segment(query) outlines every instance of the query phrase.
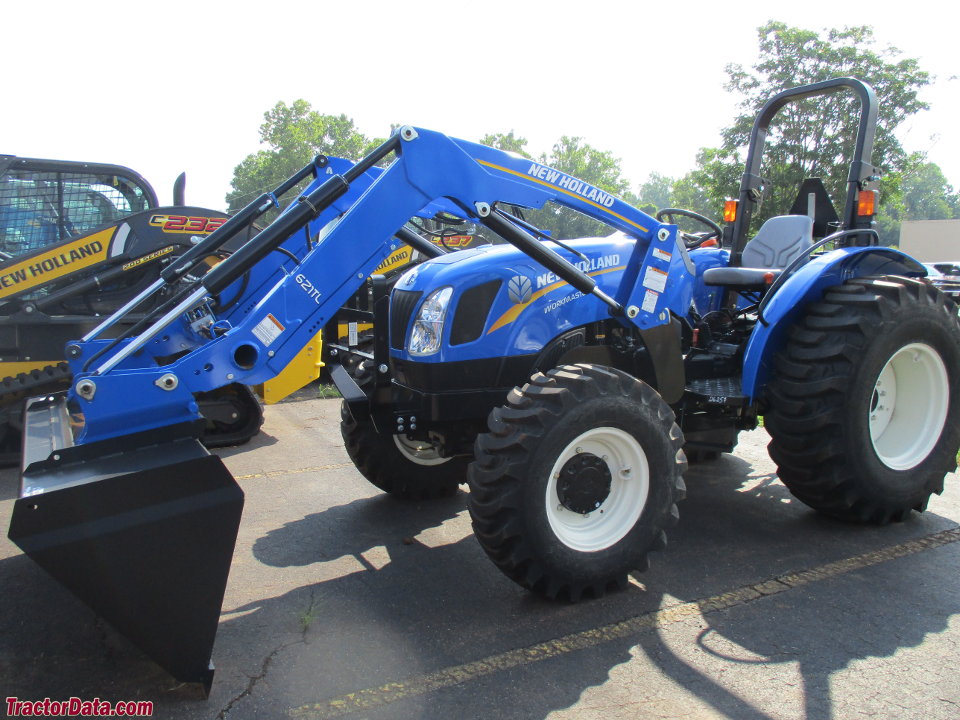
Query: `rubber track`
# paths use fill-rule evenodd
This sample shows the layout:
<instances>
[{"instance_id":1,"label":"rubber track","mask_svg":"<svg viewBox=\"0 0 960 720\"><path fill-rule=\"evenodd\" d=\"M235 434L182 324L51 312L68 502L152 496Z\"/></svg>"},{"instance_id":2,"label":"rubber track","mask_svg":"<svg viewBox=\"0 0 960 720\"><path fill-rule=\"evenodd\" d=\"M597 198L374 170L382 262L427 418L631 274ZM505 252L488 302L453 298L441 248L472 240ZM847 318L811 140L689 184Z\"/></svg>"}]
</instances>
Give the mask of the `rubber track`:
<instances>
[{"instance_id":1,"label":"rubber track","mask_svg":"<svg viewBox=\"0 0 960 720\"><path fill-rule=\"evenodd\" d=\"M24 373L20 373L15 376L8 376L0 380L0 406L4 406L32 395L60 390L69 385L72 376L69 366L65 361L54 365L50 365Z\"/></svg>"}]
</instances>

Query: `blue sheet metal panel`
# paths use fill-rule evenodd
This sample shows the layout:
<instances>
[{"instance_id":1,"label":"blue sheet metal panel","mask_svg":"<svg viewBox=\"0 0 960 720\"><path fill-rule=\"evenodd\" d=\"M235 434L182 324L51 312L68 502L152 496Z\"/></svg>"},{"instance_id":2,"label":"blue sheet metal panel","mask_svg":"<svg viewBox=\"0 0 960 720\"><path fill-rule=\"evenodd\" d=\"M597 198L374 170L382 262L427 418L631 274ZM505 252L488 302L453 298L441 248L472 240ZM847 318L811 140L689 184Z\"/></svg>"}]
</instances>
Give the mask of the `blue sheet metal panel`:
<instances>
[{"instance_id":1,"label":"blue sheet metal panel","mask_svg":"<svg viewBox=\"0 0 960 720\"><path fill-rule=\"evenodd\" d=\"M728 267L730 253L728 249L716 248L699 248L688 252L696 270L696 281L693 296L694 305L698 314L703 316L712 311L720 309L724 293L723 288L705 285L702 280L703 272L712 267Z\"/></svg>"},{"instance_id":2,"label":"blue sheet metal panel","mask_svg":"<svg viewBox=\"0 0 960 720\"><path fill-rule=\"evenodd\" d=\"M445 325L440 351L434 355L417 357L418 362L438 363L529 354L540 350L552 339L566 330L610 317L608 306L594 296L587 297L511 245L497 245L462 251L429 262L408 271L397 284L397 289L424 292L424 299L430 291L448 285L454 288ZM636 240L617 233L614 237L568 241L564 243L588 256L586 260L557 247L558 253L592 277L604 292L611 294L617 291L627 259L631 256ZM451 318L465 291L492 280L501 280L501 287L487 316L483 332L477 340L450 346ZM395 350L391 353L400 359L409 357L405 350Z\"/></svg>"},{"instance_id":3,"label":"blue sheet metal panel","mask_svg":"<svg viewBox=\"0 0 960 720\"><path fill-rule=\"evenodd\" d=\"M903 275L917 277L923 277L922 267L913 258L893 248L871 247L856 247L839 249L814 258L795 272L777 292L765 309L764 318L768 324L757 324L746 348L743 369L743 392L754 401L761 396L772 370L775 357L786 341L789 328L797 321L807 304L820 300L825 289L853 278L871 275Z\"/></svg>"}]
</instances>

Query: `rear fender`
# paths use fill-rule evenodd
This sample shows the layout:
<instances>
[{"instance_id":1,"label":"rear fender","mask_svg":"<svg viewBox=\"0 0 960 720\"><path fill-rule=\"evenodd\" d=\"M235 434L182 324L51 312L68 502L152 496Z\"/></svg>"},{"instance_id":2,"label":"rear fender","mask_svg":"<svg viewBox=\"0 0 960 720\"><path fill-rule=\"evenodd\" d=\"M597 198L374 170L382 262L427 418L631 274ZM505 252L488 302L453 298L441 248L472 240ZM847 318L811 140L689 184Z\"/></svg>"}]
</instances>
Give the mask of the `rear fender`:
<instances>
[{"instance_id":1,"label":"rear fender","mask_svg":"<svg viewBox=\"0 0 960 720\"><path fill-rule=\"evenodd\" d=\"M765 324L758 322L747 345L743 368L743 392L753 400L761 397L772 370L775 356L785 344L789 329L798 319L808 304L820 300L826 288L840 284L852 278L871 275L894 275L914 277L923 277L927 272L916 260L894 248L876 247L854 247L835 250L815 258L795 272L772 297L764 311Z\"/></svg>"}]
</instances>

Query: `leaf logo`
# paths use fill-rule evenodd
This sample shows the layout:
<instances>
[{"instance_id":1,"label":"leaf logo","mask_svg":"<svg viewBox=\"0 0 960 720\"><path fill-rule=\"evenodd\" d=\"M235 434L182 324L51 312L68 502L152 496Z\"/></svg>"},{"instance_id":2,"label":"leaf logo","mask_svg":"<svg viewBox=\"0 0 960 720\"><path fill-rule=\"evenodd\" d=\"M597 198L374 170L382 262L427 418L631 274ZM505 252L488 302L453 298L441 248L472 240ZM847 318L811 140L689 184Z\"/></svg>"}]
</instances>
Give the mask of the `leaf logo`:
<instances>
[{"instance_id":1,"label":"leaf logo","mask_svg":"<svg viewBox=\"0 0 960 720\"><path fill-rule=\"evenodd\" d=\"M511 301L517 304L523 304L528 302L532 295L532 284L529 278L521 275L517 275L510 279L508 283L508 294Z\"/></svg>"}]
</instances>

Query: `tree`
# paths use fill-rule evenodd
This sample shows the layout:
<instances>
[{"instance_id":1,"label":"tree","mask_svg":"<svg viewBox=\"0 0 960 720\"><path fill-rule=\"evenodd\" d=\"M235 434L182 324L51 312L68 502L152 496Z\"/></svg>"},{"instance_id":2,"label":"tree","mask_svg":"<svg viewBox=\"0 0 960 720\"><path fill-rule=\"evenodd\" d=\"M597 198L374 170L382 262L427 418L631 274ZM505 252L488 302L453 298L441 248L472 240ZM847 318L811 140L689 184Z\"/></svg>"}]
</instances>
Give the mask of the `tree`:
<instances>
[{"instance_id":1,"label":"tree","mask_svg":"<svg viewBox=\"0 0 960 720\"><path fill-rule=\"evenodd\" d=\"M380 139L369 139L355 128L353 120L344 115L326 115L313 110L307 100L297 99L290 106L281 101L264 114L265 121L260 127L260 142L269 147L247 156L235 169L232 184L233 190L226 195L229 211L237 210L262 193L271 190L305 165L317 154L326 154L357 160L384 141Z\"/></svg>"},{"instance_id":2,"label":"tree","mask_svg":"<svg viewBox=\"0 0 960 720\"><path fill-rule=\"evenodd\" d=\"M951 219L960 216L960 196L947 181L940 167L934 163L920 162L915 164L904 174L902 186L904 213L903 220L928 220ZM920 158L916 154L913 158Z\"/></svg>"},{"instance_id":3,"label":"tree","mask_svg":"<svg viewBox=\"0 0 960 720\"><path fill-rule=\"evenodd\" d=\"M905 220L930 220L960 218L960 196L947 181L940 167L934 163L926 162L924 154L914 153L908 157L903 170L893 176L888 176L889 181L895 188L884 197L877 219L877 229L884 244L893 244L898 242L901 222Z\"/></svg>"},{"instance_id":4,"label":"tree","mask_svg":"<svg viewBox=\"0 0 960 720\"><path fill-rule=\"evenodd\" d=\"M655 214L658 209L669 207L673 205L672 195L676 180L653 171L638 189L636 206L641 210L651 215Z\"/></svg>"},{"instance_id":5,"label":"tree","mask_svg":"<svg viewBox=\"0 0 960 720\"><path fill-rule=\"evenodd\" d=\"M901 57L894 47L876 49L872 29L866 26L824 30L818 33L771 21L758 29L760 57L750 71L736 64L726 66L729 79L725 89L743 95L742 113L722 134L722 147L701 151L697 169L685 180L702 192L717 214L725 196L736 196L745 157L744 152L755 117L764 102L782 89L844 76L854 76L872 85L878 96L879 117L872 161L894 180L904 169L908 156L893 132L906 118L928 107L917 95L931 80L914 59ZM842 208L859 113L857 100L848 94L815 98L788 105L776 116L767 139L761 175L768 179L764 202L755 215L757 223L774 214L786 212L792 204L800 184L805 177L821 177L838 208ZM896 187L888 181L883 188L896 194Z\"/></svg>"},{"instance_id":6,"label":"tree","mask_svg":"<svg viewBox=\"0 0 960 720\"><path fill-rule=\"evenodd\" d=\"M515 135L512 128L508 134L500 133L488 134L481 138L480 143L498 149L509 152L513 152L527 158L533 158L526 149L527 139Z\"/></svg>"}]
</instances>

